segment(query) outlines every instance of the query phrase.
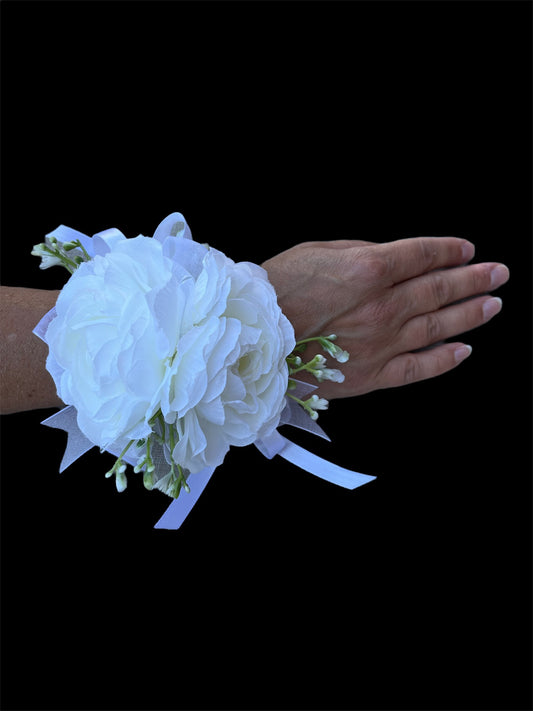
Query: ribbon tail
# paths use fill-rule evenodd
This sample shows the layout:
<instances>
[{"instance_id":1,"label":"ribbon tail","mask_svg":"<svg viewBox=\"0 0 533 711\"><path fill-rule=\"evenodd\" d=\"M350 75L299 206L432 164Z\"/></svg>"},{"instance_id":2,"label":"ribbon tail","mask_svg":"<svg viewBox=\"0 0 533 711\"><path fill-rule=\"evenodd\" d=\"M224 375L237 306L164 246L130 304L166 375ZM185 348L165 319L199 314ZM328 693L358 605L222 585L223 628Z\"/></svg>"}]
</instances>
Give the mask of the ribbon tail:
<instances>
[{"instance_id":1,"label":"ribbon tail","mask_svg":"<svg viewBox=\"0 0 533 711\"><path fill-rule=\"evenodd\" d=\"M56 317L56 311L55 306L44 315L32 332L42 340L42 341L46 343L46 334L48 327L53 319Z\"/></svg>"},{"instance_id":2,"label":"ribbon tail","mask_svg":"<svg viewBox=\"0 0 533 711\"><path fill-rule=\"evenodd\" d=\"M41 424L66 431L68 435L67 445L62 459L59 471L61 473L76 460L96 445L81 432L77 424L76 415L76 409L72 406L67 406L50 417L42 421Z\"/></svg>"},{"instance_id":3,"label":"ribbon tail","mask_svg":"<svg viewBox=\"0 0 533 711\"><path fill-rule=\"evenodd\" d=\"M323 479L340 486L352 490L377 478L349 470L321 458L282 436L278 432L274 432L269 438L255 443L259 450L269 459L277 454L298 467Z\"/></svg>"},{"instance_id":4,"label":"ribbon tail","mask_svg":"<svg viewBox=\"0 0 533 711\"><path fill-rule=\"evenodd\" d=\"M323 459L286 439L286 444L278 454L286 460L307 471L323 479L348 489L352 490L375 479L376 477L349 470Z\"/></svg>"},{"instance_id":5,"label":"ribbon tail","mask_svg":"<svg viewBox=\"0 0 533 711\"><path fill-rule=\"evenodd\" d=\"M177 530L181 525L196 503L206 486L215 470L215 467L207 467L199 472L188 477L187 482L190 488L190 492L182 492L178 498L172 502L163 515L155 525L154 528L158 529Z\"/></svg>"}]
</instances>

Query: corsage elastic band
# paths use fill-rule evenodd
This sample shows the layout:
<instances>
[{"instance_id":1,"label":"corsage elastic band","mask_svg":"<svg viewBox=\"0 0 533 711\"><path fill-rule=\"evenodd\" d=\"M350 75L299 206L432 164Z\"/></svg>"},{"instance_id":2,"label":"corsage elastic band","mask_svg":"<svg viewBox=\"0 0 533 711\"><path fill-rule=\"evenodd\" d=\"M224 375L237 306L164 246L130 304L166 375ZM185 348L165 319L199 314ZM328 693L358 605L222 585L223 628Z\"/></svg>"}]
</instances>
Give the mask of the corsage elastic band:
<instances>
[{"instance_id":1,"label":"corsage elastic band","mask_svg":"<svg viewBox=\"0 0 533 711\"><path fill-rule=\"evenodd\" d=\"M313 392L317 386L297 381L297 373L311 372L319 382L326 379L343 382L340 370L328 368L324 355L317 355L306 363L302 357L309 341L318 341L326 354L343 364L349 357L336 343L335 335L295 342L294 329L281 310L265 270L251 262L234 262L216 249L194 241L183 215L173 212L158 227L152 237L127 238L115 228L89 236L61 225L31 252L42 259L41 268L62 264L72 274L60 293L55 307L45 315L33 332L50 347L46 366L66 407L42 423L63 430L69 434L60 472L95 445L117 457L106 477L114 477L119 492L127 487L127 464L140 474L147 489L158 489L174 499L155 528L178 529L231 446L255 445L269 460L277 454L310 473L351 490L374 479L321 459L281 435L276 428L286 423L329 439L316 422L319 412L329 404Z\"/></svg>"}]
</instances>

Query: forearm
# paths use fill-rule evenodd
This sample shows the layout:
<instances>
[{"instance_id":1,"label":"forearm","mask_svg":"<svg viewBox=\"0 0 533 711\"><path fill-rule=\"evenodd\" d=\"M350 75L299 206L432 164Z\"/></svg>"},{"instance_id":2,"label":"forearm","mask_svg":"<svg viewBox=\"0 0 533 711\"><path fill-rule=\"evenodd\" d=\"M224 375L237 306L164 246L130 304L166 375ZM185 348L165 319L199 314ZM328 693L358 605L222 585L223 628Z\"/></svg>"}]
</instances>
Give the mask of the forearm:
<instances>
[{"instance_id":1,"label":"forearm","mask_svg":"<svg viewBox=\"0 0 533 711\"><path fill-rule=\"evenodd\" d=\"M55 385L45 366L48 348L38 337L31 333L43 315L55 305L59 292L35 289L1 286L0 291L0 414L6 414L22 411L58 406L62 406L61 400L57 397Z\"/></svg>"}]
</instances>

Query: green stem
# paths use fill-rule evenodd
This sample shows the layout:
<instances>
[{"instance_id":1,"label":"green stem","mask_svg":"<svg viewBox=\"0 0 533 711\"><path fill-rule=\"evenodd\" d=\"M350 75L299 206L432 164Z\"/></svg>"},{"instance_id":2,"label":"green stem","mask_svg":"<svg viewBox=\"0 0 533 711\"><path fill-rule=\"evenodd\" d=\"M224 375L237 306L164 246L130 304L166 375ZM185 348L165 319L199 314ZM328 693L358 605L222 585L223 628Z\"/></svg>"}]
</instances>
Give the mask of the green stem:
<instances>
[{"instance_id":1,"label":"green stem","mask_svg":"<svg viewBox=\"0 0 533 711\"><path fill-rule=\"evenodd\" d=\"M319 337L312 337L300 340L296 342L296 347L305 344L315 341L320 341L327 340L325 337L321 336Z\"/></svg>"},{"instance_id":2,"label":"green stem","mask_svg":"<svg viewBox=\"0 0 533 711\"><path fill-rule=\"evenodd\" d=\"M290 374L291 375L292 375L299 372L303 370L307 370L307 365L308 367L309 363L304 363L300 366L295 368L293 368L289 366Z\"/></svg>"},{"instance_id":3,"label":"green stem","mask_svg":"<svg viewBox=\"0 0 533 711\"><path fill-rule=\"evenodd\" d=\"M293 395L289 393L287 393L287 397L289 397L292 399L305 409L306 409L305 402Z\"/></svg>"},{"instance_id":4,"label":"green stem","mask_svg":"<svg viewBox=\"0 0 533 711\"><path fill-rule=\"evenodd\" d=\"M172 467L174 467L174 463L173 456L172 456L175 445L174 430L173 426L169 426L169 436L170 456L172 464Z\"/></svg>"},{"instance_id":5,"label":"green stem","mask_svg":"<svg viewBox=\"0 0 533 711\"><path fill-rule=\"evenodd\" d=\"M151 436L149 436L146 441L146 460L147 466L150 466L152 463L150 450L151 444Z\"/></svg>"},{"instance_id":6,"label":"green stem","mask_svg":"<svg viewBox=\"0 0 533 711\"><path fill-rule=\"evenodd\" d=\"M128 450L135 441L136 440L131 440L124 448L115 462L113 466L105 475L106 478L109 478L114 475L122 463L122 459Z\"/></svg>"},{"instance_id":7,"label":"green stem","mask_svg":"<svg viewBox=\"0 0 533 711\"><path fill-rule=\"evenodd\" d=\"M125 454L129 449L131 446L135 441L136 440L131 440L124 448L120 455L118 459L121 460Z\"/></svg>"},{"instance_id":8,"label":"green stem","mask_svg":"<svg viewBox=\"0 0 533 711\"><path fill-rule=\"evenodd\" d=\"M76 240L77 244L82 251L87 261L90 261L91 259L90 255L87 252L83 246L80 240Z\"/></svg>"},{"instance_id":9,"label":"green stem","mask_svg":"<svg viewBox=\"0 0 533 711\"><path fill-rule=\"evenodd\" d=\"M161 437L164 444L165 438L165 421L161 411L159 411L158 417L161 429Z\"/></svg>"},{"instance_id":10,"label":"green stem","mask_svg":"<svg viewBox=\"0 0 533 711\"><path fill-rule=\"evenodd\" d=\"M57 255L62 262L66 269L72 274L74 273L78 266L75 262L69 259L60 253L59 254L59 251Z\"/></svg>"}]
</instances>

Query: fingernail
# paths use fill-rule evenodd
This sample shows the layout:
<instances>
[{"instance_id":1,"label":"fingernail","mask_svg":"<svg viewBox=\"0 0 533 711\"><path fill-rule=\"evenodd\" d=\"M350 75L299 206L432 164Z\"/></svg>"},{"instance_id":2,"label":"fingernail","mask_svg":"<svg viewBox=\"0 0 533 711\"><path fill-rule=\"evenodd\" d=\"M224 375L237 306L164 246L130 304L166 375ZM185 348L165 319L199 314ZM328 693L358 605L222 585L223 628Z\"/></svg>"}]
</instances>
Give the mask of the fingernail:
<instances>
[{"instance_id":1,"label":"fingernail","mask_svg":"<svg viewBox=\"0 0 533 711\"><path fill-rule=\"evenodd\" d=\"M498 265L492 269L490 276L490 289L494 289L498 287L504 283L508 279L509 273L507 268L503 265Z\"/></svg>"},{"instance_id":2,"label":"fingernail","mask_svg":"<svg viewBox=\"0 0 533 711\"><path fill-rule=\"evenodd\" d=\"M502 307L502 302L501 298L497 297L492 297L486 301L483 305L483 312L484 320L487 321L494 317L498 313L499 313Z\"/></svg>"},{"instance_id":3,"label":"fingernail","mask_svg":"<svg viewBox=\"0 0 533 711\"><path fill-rule=\"evenodd\" d=\"M464 262L470 261L474 257L475 251L475 246L470 242L466 241L462 247L462 257Z\"/></svg>"},{"instance_id":4,"label":"fingernail","mask_svg":"<svg viewBox=\"0 0 533 711\"><path fill-rule=\"evenodd\" d=\"M472 347L468 345L463 345L454 350L454 355L456 363L460 362L467 358L472 352Z\"/></svg>"}]
</instances>

